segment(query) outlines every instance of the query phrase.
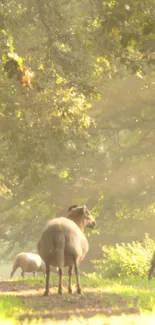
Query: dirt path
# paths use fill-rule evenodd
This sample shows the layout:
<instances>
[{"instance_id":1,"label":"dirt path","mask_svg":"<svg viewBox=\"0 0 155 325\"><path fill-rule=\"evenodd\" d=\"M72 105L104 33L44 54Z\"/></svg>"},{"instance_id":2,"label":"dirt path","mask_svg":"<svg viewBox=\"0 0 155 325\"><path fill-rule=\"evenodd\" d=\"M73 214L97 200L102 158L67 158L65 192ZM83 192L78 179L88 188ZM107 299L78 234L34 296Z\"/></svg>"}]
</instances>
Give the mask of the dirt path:
<instances>
[{"instance_id":1,"label":"dirt path","mask_svg":"<svg viewBox=\"0 0 155 325\"><path fill-rule=\"evenodd\" d=\"M26 283L19 281L12 282L6 281L0 281L0 295L10 295L14 296L19 297L22 302L24 306L23 310L19 316L20 322L26 318L30 320L34 318L37 319L41 318L44 319L67 320L71 317L78 317L89 318L94 316L97 314L111 316L111 315L130 314L138 314L138 311L136 307L137 302L136 299L130 297L124 298L117 294L115 294L101 290L97 287L87 288L88 287L83 288L83 294L79 295L75 293L73 295L69 295L64 287L64 294L61 296L57 294L57 288L52 286L49 297L43 297L44 288L42 284L38 284L34 286L27 285ZM132 305L132 308L130 307L127 307Z\"/></svg>"}]
</instances>

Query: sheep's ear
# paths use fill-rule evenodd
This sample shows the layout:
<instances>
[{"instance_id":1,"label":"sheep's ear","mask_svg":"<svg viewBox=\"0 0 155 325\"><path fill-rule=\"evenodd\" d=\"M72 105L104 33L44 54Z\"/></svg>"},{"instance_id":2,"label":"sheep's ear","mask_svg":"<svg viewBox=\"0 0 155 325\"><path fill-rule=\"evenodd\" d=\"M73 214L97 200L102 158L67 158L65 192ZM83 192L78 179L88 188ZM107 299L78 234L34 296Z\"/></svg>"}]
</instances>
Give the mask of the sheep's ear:
<instances>
[{"instance_id":1,"label":"sheep's ear","mask_svg":"<svg viewBox=\"0 0 155 325\"><path fill-rule=\"evenodd\" d=\"M68 212L69 212L73 209L77 208L79 206L77 205L72 205L68 208Z\"/></svg>"}]
</instances>

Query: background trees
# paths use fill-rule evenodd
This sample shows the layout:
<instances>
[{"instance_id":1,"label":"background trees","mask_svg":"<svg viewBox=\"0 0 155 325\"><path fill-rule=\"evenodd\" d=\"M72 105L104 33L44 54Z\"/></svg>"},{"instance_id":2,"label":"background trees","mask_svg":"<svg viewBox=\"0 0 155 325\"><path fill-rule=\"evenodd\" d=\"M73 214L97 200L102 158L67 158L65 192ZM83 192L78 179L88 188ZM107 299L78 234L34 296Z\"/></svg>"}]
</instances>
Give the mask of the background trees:
<instances>
[{"instance_id":1,"label":"background trees","mask_svg":"<svg viewBox=\"0 0 155 325\"><path fill-rule=\"evenodd\" d=\"M155 10L153 1L132 1L124 5L124 1L68 1L56 0L52 2L29 0L13 1L1 1L0 8L0 45L1 50L0 103L0 201L1 205L0 212L1 223L0 228L3 257L10 256L17 250L35 248L36 239L46 220L57 215L64 214L71 203L86 203L98 217L99 234L95 233L91 239L92 244L91 257L98 248L98 244L111 243L134 240L142 240L145 231L154 237L154 176L154 121L155 117L154 104L154 64ZM33 73L32 84L33 88L29 89L21 84L15 74L11 79L5 69L6 53L18 54L20 62L31 68Z\"/></svg>"}]
</instances>

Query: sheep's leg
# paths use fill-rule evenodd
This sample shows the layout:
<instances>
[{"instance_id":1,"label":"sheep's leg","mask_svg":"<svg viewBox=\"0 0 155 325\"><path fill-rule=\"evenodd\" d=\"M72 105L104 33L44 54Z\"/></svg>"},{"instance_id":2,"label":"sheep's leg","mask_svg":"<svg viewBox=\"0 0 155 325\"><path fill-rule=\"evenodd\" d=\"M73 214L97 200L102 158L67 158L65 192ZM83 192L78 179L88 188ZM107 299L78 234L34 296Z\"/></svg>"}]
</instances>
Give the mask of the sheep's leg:
<instances>
[{"instance_id":1,"label":"sheep's leg","mask_svg":"<svg viewBox=\"0 0 155 325\"><path fill-rule=\"evenodd\" d=\"M153 272L155 265L152 264L149 270L148 279L149 281L151 278L151 276Z\"/></svg>"},{"instance_id":2,"label":"sheep's leg","mask_svg":"<svg viewBox=\"0 0 155 325\"><path fill-rule=\"evenodd\" d=\"M24 279L25 274L24 270L22 270L21 275Z\"/></svg>"},{"instance_id":3,"label":"sheep's leg","mask_svg":"<svg viewBox=\"0 0 155 325\"><path fill-rule=\"evenodd\" d=\"M14 274L19 267L18 262L17 264L16 260L13 266L12 272L11 273L10 278L12 278Z\"/></svg>"},{"instance_id":4,"label":"sheep's leg","mask_svg":"<svg viewBox=\"0 0 155 325\"><path fill-rule=\"evenodd\" d=\"M16 269L17 268L13 269L11 273L10 278L12 278L16 270Z\"/></svg>"},{"instance_id":5,"label":"sheep's leg","mask_svg":"<svg viewBox=\"0 0 155 325\"><path fill-rule=\"evenodd\" d=\"M46 284L45 289L44 296L48 296L49 290L49 286L50 272L50 267L49 263L46 263Z\"/></svg>"},{"instance_id":6,"label":"sheep's leg","mask_svg":"<svg viewBox=\"0 0 155 325\"><path fill-rule=\"evenodd\" d=\"M62 278L63 272L62 268L60 268L58 269L59 275L59 281L58 294L62 294Z\"/></svg>"},{"instance_id":7,"label":"sheep's leg","mask_svg":"<svg viewBox=\"0 0 155 325\"><path fill-rule=\"evenodd\" d=\"M16 272L13 270L12 271L10 275L10 278L12 278L14 273Z\"/></svg>"},{"instance_id":8,"label":"sheep's leg","mask_svg":"<svg viewBox=\"0 0 155 325\"><path fill-rule=\"evenodd\" d=\"M68 289L68 293L72 294L72 280L73 266L70 266L68 270L69 282Z\"/></svg>"},{"instance_id":9,"label":"sheep's leg","mask_svg":"<svg viewBox=\"0 0 155 325\"><path fill-rule=\"evenodd\" d=\"M77 293L80 294L81 294L81 290L80 279L78 265L76 260L74 263L75 267L75 271L77 282Z\"/></svg>"}]
</instances>

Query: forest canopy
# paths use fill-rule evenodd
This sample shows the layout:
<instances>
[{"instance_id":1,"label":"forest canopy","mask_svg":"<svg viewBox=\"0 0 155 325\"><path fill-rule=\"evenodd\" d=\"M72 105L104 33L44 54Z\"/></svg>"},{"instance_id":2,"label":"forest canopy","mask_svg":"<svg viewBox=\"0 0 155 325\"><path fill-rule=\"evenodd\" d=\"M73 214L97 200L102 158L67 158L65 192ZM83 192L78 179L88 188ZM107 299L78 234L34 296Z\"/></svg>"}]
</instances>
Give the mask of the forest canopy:
<instances>
[{"instance_id":1,"label":"forest canopy","mask_svg":"<svg viewBox=\"0 0 155 325\"><path fill-rule=\"evenodd\" d=\"M1 57L0 94L0 228L2 257L10 256L16 251L23 249L36 250L35 243L46 220L67 213L68 206L72 204L87 204L97 218L98 227L90 239L94 242L93 252L98 244L109 244L143 239L145 232L155 237L154 223L155 211L154 197L155 193L155 139L154 134L155 112L155 100L154 96L155 76L155 5L153 0L145 1L135 0L125 1L59 0L48 1L42 0L3 0L0 4L0 53Z\"/></svg>"}]
</instances>

